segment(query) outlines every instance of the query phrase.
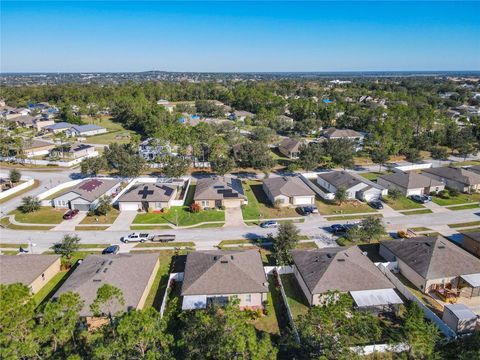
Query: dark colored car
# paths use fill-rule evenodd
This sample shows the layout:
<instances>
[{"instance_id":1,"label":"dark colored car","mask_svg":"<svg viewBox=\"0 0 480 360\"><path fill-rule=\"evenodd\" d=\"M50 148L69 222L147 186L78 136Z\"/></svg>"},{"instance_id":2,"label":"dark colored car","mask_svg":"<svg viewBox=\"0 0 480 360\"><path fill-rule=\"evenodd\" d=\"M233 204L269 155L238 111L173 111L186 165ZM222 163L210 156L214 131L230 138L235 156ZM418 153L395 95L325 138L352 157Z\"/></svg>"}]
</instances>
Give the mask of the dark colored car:
<instances>
[{"instance_id":1,"label":"dark colored car","mask_svg":"<svg viewBox=\"0 0 480 360\"><path fill-rule=\"evenodd\" d=\"M118 245L112 245L106 248L102 251L102 254L116 254L118 253L120 248L119 247Z\"/></svg>"},{"instance_id":2,"label":"dark colored car","mask_svg":"<svg viewBox=\"0 0 480 360\"><path fill-rule=\"evenodd\" d=\"M332 233L342 233L346 231L347 229L348 228L344 225L340 224L334 224L330 226L330 229Z\"/></svg>"},{"instance_id":3,"label":"dark colored car","mask_svg":"<svg viewBox=\"0 0 480 360\"><path fill-rule=\"evenodd\" d=\"M298 207L297 210L300 215L307 216L314 213L318 213L318 210L316 206L301 206L303 207Z\"/></svg>"},{"instance_id":4,"label":"dark colored car","mask_svg":"<svg viewBox=\"0 0 480 360\"><path fill-rule=\"evenodd\" d=\"M68 220L74 218L79 212L79 210L77 209L67 211L63 216L63 219Z\"/></svg>"},{"instance_id":5,"label":"dark colored car","mask_svg":"<svg viewBox=\"0 0 480 360\"><path fill-rule=\"evenodd\" d=\"M424 204L432 200L431 199L429 196L423 195L413 195L409 197L411 198L410 199L418 203Z\"/></svg>"},{"instance_id":6,"label":"dark colored car","mask_svg":"<svg viewBox=\"0 0 480 360\"><path fill-rule=\"evenodd\" d=\"M383 209L383 205L381 201L376 200L374 201L369 202L369 204L372 208L377 209Z\"/></svg>"}]
</instances>

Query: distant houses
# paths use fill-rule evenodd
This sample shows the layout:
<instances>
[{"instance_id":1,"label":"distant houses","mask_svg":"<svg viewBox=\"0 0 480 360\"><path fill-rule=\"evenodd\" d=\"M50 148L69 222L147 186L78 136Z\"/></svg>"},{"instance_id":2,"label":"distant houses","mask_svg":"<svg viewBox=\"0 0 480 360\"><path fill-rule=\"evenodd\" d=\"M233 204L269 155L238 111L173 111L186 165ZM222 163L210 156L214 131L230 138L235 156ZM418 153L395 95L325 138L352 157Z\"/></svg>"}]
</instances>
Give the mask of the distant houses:
<instances>
[{"instance_id":1,"label":"distant houses","mask_svg":"<svg viewBox=\"0 0 480 360\"><path fill-rule=\"evenodd\" d=\"M480 174L461 167L443 167L424 169L422 174L426 176L441 182L445 183L446 187L449 188L458 190L458 191L467 193L480 191Z\"/></svg>"},{"instance_id":2,"label":"distant houses","mask_svg":"<svg viewBox=\"0 0 480 360\"><path fill-rule=\"evenodd\" d=\"M101 134L107 132L106 128L96 125L92 124L80 125L71 124L66 122L59 122L44 127L45 131L50 132L55 134L63 132L68 136L74 136L72 137L81 136L91 136Z\"/></svg>"},{"instance_id":3,"label":"distant houses","mask_svg":"<svg viewBox=\"0 0 480 360\"><path fill-rule=\"evenodd\" d=\"M300 148L304 143L304 141L296 139L290 138L284 138L280 143L278 147L279 152L291 159L296 159L299 157L300 153Z\"/></svg>"},{"instance_id":4,"label":"distant houses","mask_svg":"<svg viewBox=\"0 0 480 360\"><path fill-rule=\"evenodd\" d=\"M50 142L45 141L37 139L34 139L30 141L26 141L23 147L24 154L28 157L32 157L36 156L47 155L51 152L50 151L56 148L56 145Z\"/></svg>"},{"instance_id":5,"label":"distant houses","mask_svg":"<svg viewBox=\"0 0 480 360\"><path fill-rule=\"evenodd\" d=\"M262 186L271 204L277 204L280 206L294 206L311 205L315 204L315 192L309 187L297 176L291 177L272 177L264 180Z\"/></svg>"}]
</instances>

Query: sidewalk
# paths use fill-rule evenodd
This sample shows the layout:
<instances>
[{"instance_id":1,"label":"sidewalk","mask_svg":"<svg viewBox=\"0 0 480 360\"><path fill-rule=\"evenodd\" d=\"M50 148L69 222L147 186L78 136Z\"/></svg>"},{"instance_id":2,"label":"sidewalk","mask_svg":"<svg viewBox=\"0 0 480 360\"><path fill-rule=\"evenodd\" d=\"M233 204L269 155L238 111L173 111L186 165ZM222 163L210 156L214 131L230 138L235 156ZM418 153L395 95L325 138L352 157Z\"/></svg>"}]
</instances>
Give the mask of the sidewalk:
<instances>
[{"instance_id":1,"label":"sidewalk","mask_svg":"<svg viewBox=\"0 0 480 360\"><path fill-rule=\"evenodd\" d=\"M87 213L87 212L82 211L77 214L73 219L68 220L64 220L59 224L52 229L52 231L75 231L75 227L80 224L81 221L86 217Z\"/></svg>"}]
</instances>

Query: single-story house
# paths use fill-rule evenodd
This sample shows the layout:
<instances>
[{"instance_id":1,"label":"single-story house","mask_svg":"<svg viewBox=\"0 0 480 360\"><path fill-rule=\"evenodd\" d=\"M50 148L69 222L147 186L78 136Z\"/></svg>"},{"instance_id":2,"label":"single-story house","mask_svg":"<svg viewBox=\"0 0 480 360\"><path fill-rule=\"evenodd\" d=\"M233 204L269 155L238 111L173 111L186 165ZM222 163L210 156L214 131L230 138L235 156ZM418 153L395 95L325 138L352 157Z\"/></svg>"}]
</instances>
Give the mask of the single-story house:
<instances>
[{"instance_id":1,"label":"single-story house","mask_svg":"<svg viewBox=\"0 0 480 360\"><path fill-rule=\"evenodd\" d=\"M177 194L177 186L173 185L158 183L137 183L132 186L123 194L118 199L118 206L121 211L136 211L141 210L145 211L154 210L159 210L170 207L171 201L174 200Z\"/></svg>"},{"instance_id":2,"label":"single-story house","mask_svg":"<svg viewBox=\"0 0 480 360\"><path fill-rule=\"evenodd\" d=\"M139 153L144 159L148 161L152 161L156 159L160 155L164 155L171 154L172 150L170 144L161 144L156 142L155 139L149 138L139 143Z\"/></svg>"},{"instance_id":3,"label":"single-story house","mask_svg":"<svg viewBox=\"0 0 480 360\"><path fill-rule=\"evenodd\" d=\"M361 151L363 142L365 136L361 133L351 129L339 129L331 127L323 131L323 135L325 138L333 140L338 139L348 139L354 141L356 151Z\"/></svg>"},{"instance_id":4,"label":"single-story house","mask_svg":"<svg viewBox=\"0 0 480 360\"><path fill-rule=\"evenodd\" d=\"M224 304L231 298L239 298L241 308L261 308L268 295L268 284L260 253L256 250L214 250L212 251L201 251L191 252L187 255L181 293L183 298L182 305L182 310L204 308L211 303Z\"/></svg>"},{"instance_id":5,"label":"single-story house","mask_svg":"<svg viewBox=\"0 0 480 360\"><path fill-rule=\"evenodd\" d=\"M466 232L464 233L463 234L463 241L462 246L464 249L480 258L480 232Z\"/></svg>"},{"instance_id":6,"label":"single-story house","mask_svg":"<svg viewBox=\"0 0 480 360\"><path fill-rule=\"evenodd\" d=\"M429 177L434 179L445 183L447 188L451 188L465 193L476 192L480 191L480 174L474 172L464 168L458 167L440 167L436 168L431 168L423 170L422 174Z\"/></svg>"},{"instance_id":7,"label":"single-story house","mask_svg":"<svg viewBox=\"0 0 480 360\"><path fill-rule=\"evenodd\" d=\"M55 134L63 132L69 129L74 125L66 122L58 122L51 125L44 127L44 130Z\"/></svg>"},{"instance_id":8,"label":"single-story house","mask_svg":"<svg viewBox=\"0 0 480 360\"><path fill-rule=\"evenodd\" d=\"M54 207L59 208L64 208L77 209L81 211L87 211L95 209L100 198L104 196L113 197L119 190L120 180L111 179L93 178L91 179L85 180L56 197L52 201Z\"/></svg>"},{"instance_id":9,"label":"single-story house","mask_svg":"<svg viewBox=\"0 0 480 360\"><path fill-rule=\"evenodd\" d=\"M262 185L263 189L271 203L274 204L278 201L282 207L292 205L296 206L307 205L311 205L315 204L315 194L312 189L303 182L298 176L288 177L272 177L264 180Z\"/></svg>"},{"instance_id":10,"label":"single-story house","mask_svg":"<svg viewBox=\"0 0 480 360\"><path fill-rule=\"evenodd\" d=\"M444 308L442 319L456 334L466 334L474 332L476 329L477 319L477 315L469 308L464 304L447 304Z\"/></svg>"},{"instance_id":11,"label":"single-story house","mask_svg":"<svg viewBox=\"0 0 480 360\"><path fill-rule=\"evenodd\" d=\"M56 146L55 144L42 140L36 139L31 140L33 141L26 141L23 148L25 155L28 157L38 156L45 155L49 154L51 150L53 150Z\"/></svg>"},{"instance_id":12,"label":"single-story house","mask_svg":"<svg viewBox=\"0 0 480 360\"><path fill-rule=\"evenodd\" d=\"M70 291L78 293L84 302L84 306L80 311L80 316L88 318L94 317L90 307L96 297L98 289L107 283L120 289L123 295L124 301L124 306L117 302L110 306L113 314L119 311L127 311L135 309L142 309L150 291L159 267L159 257L158 253L152 253L134 254L130 253L128 254L104 255L89 255L77 266L73 272L53 296L54 300L64 293Z\"/></svg>"},{"instance_id":13,"label":"single-story house","mask_svg":"<svg viewBox=\"0 0 480 360\"><path fill-rule=\"evenodd\" d=\"M406 196L428 194L432 192L438 192L444 190L445 184L439 181L413 171L409 171L407 172L398 172L379 176L377 180L377 184L389 190L396 189Z\"/></svg>"},{"instance_id":14,"label":"single-story house","mask_svg":"<svg viewBox=\"0 0 480 360\"><path fill-rule=\"evenodd\" d=\"M94 146L86 144L77 144L65 146L64 150L51 150L51 156L55 157L57 156L61 158L76 159L82 158L88 156L92 154L96 151Z\"/></svg>"},{"instance_id":15,"label":"single-story house","mask_svg":"<svg viewBox=\"0 0 480 360\"><path fill-rule=\"evenodd\" d=\"M245 196L242 184L240 180L235 178L224 176L223 177L215 176L214 177L204 178L197 181L194 197L194 202L203 208L234 207L239 207L244 204L248 203L247 197Z\"/></svg>"},{"instance_id":16,"label":"single-story house","mask_svg":"<svg viewBox=\"0 0 480 360\"><path fill-rule=\"evenodd\" d=\"M330 291L336 291L350 294L359 308L368 308L382 310L401 304L401 300L394 290L394 286L357 246L350 247L338 247L309 250L292 250L293 266L294 275L310 305L321 305L326 301L325 294Z\"/></svg>"},{"instance_id":17,"label":"single-story house","mask_svg":"<svg viewBox=\"0 0 480 360\"><path fill-rule=\"evenodd\" d=\"M336 193L339 188L343 188L347 191L348 199L358 199L363 201L367 201L377 200L388 194L388 189L381 186L354 173L343 171L334 171L323 173L317 175L317 184L326 190L331 193Z\"/></svg>"},{"instance_id":18,"label":"single-story house","mask_svg":"<svg viewBox=\"0 0 480 360\"><path fill-rule=\"evenodd\" d=\"M106 133L106 128L96 125L92 124L80 125L71 124L66 122L59 122L52 125L46 126L43 128L47 131L55 133L54 134L58 133L63 132L68 136L91 136L99 134Z\"/></svg>"},{"instance_id":19,"label":"single-story house","mask_svg":"<svg viewBox=\"0 0 480 360\"><path fill-rule=\"evenodd\" d=\"M300 152L300 148L304 143L303 141L296 139L288 138L284 138L280 143L278 147L279 152L291 159L297 159L299 156Z\"/></svg>"},{"instance_id":20,"label":"single-story house","mask_svg":"<svg viewBox=\"0 0 480 360\"><path fill-rule=\"evenodd\" d=\"M21 283L30 288L31 292L35 294L55 276L60 271L61 265L61 257L58 255L48 255L26 254L14 256L0 255L0 283L5 284Z\"/></svg>"},{"instance_id":21,"label":"single-story house","mask_svg":"<svg viewBox=\"0 0 480 360\"><path fill-rule=\"evenodd\" d=\"M436 291L441 293L450 290L457 292L456 296L471 297L480 297L480 260L443 237L439 235L430 237L426 236L408 239L385 241L381 242L379 254L390 262L397 262L400 273L404 276L419 289L426 293Z\"/></svg>"}]
</instances>

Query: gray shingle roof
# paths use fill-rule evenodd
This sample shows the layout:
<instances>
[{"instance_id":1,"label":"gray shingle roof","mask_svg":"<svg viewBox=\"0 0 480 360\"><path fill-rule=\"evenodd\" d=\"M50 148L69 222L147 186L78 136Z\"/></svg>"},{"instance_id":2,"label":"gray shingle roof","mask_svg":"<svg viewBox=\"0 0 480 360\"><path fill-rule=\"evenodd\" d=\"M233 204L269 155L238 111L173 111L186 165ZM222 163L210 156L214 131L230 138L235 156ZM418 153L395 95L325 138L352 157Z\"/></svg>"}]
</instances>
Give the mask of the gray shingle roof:
<instances>
[{"instance_id":1,"label":"gray shingle roof","mask_svg":"<svg viewBox=\"0 0 480 360\"><path fill-rule=\"evenodd\" d=\"M69 123L65 122L59 122L54 124L46 126L45 129L52 130L70 129L73 125Z\"/></svg>"},{"instance_id":2,"label":"gray shingle roof","mask_svg":"<svg viewBox=\"0 0 480 360\"><path fill-rule=\"evenodd\" d=\"M407 189L411 189L422 188L432 186L438 186L443 185L441 182L421 174L411 171L409 172L398 172L396 173L383 175L378 178L380 178L394 184Z\"/></svg>"},{"instance_id":3,"label":"gray shingle roof","mask_svg":"<svg viewBox=\"0 0 480 360\"><path fill-rule=\"evenodd\" d=\"M0 283L6 284L19 283L29 285L56 261L61 257L58 255L36 255L31 254L27 255L22 255L12 256L0 255Z\"/></svg>"},{"instance_id":4,"label":"gray shingle roof","mask_svg":"<svg viewBox=\"0 0 480 360\"><path fill-rule=\"evenodd\" d=\"M381 242L381 245L388 249L397 258L406 264L426 280L431 279L437 279L445 277L450 277L469 274L480 273L480 260L459 247L455 245L440 235L433 237L420 237L408 239L385 241Z\"/></svg>"},{"instance_id":5,"label":"gray shingle roof","mask_svg":"<svg viewBox=\"0 0 480 360\"><path fill-rule=\"evenodd\" d=\"M348 129L339 129L332 127L324 131L324 133L327 137L332 138L359 138L364 136L360 133L354 130Z\"/></svg>"},{"instance_id":6,"label":"gray shingle roof","mask_svg":"<svg viewBox=\"0 0 480 360\"><path fill-rule=\"evenodd\" d=\"M33 139L30 143L30 141L25 141L24 148L25 149L27 150L32 149L49 146L55 147L55 144L45 141L37 139Z\"/></svg>"},{"instance_id":7,"label":"gray shingle roof","mask_svg":"<svg viewBox=\"0 0 480 360\"><path fill-rule=\"evenodd\" d=\"M287 150L291 152L293 151L295 152L299 151L300 146L304 143L300 140L289 138L285 138L280 142L279 147L285 148Z\"/></svg>"},{"instance_id":8,"label":"gray shingle roof","mask_svg":"<svg viewBox=\"0 0 480 360\"><path fill-rule=\"evenodd\" d=\"M171 185L150 183L137 183L125 192L118 200L120 202L137 202L141 201L160 202L168 202L172 197L175 193L176 187Z\"/></svg>"},{"instance_id":9,"label":"gray shingle roof","mask_svg":"<svg viewBox=\"0 0 480 360\"><path fill-rule=\"evenodd\" d=\"M81 316L91 316L90 306L96 296L98 288L105 284L109 284L118 288L122 291L125 302L123 309L125 311L131 308L136 308L147 286L159 257L158 253L150 253L146 254L128 254L106 255L89 255L85 259L73 272L54 295L54 299L66 292L71 291L79 293L82 299L85 303L80 313Z\"/></svg>"},{"instance_id":10,"label":"gray shingle roof","mask_svg":"<svg viewBox=\"0 0 480 360\"><path fill-rule=\"evenodd\" d=\"M248 250L244 251L232 250L214 250L212 251L198 251L189 253L187 257L183 283L182 286L182 296L187 295L241 294L242 293L263 293L268 292L268 288L267 281L260 254L257 250Z\"/></svg>"},{"instance_id":11,"label":"gray shingle roof","mask_svg":"<svg viewBox=\"0 0 480 360\"><path fill-rule=\"evenodd\" d=\"M316 194L298 177L296 176L294 177L276 177L265 179L263 183L274 197L281 195L290 197L295 196L312 196Z\"/></svg>"},{"instance_id":12,"label":"gray shingle roof","mask_svg":"<svg viewBox=\"0 0 480 360\"><path fill-rule=\"evenodd\" d=\"M199 179L197 182L194 196L194 200L212 200L235 199L235 198L242 199L246 199L241 181L230 177L221 177L215 176L210 178Z\"/></svg>"},{"instance_id":13,"label":"gray shingle roof","mask_svg":"<svg viewBox=\"0 0 480 360\"><path fill-rule=\"evenodd\" d=\"M120 183L120 180L110 179L93 178L83 181L72 188L66 191L60 195L55 198L57 198L62 196L68 193L73 192L77 194L82 198L88 201L92 202L105 194L109 190L115 186L115 185Z\"/></svg>"},{"instance_id":14,"label":"gray shingle roof","mask_svg":"<svg viewBox=\"0 0 480 360\"><path fill-rule=\"evenodd\" d=\"M361 180L353 176L349 172L343 171L334 171L326 173L320 174L318 176L338 189L338 188L343 187L348 189L363 182Z\"/></svg>"},{"instance_id":15,"label":"gray shingle roof","mask_svg":"<svg viewBox=\"0 0 480 360\"><path fill-rule=\"evenodd\" d=\"M465 236L471 239L476 242L480 243L480 231L478 232L469 232L463 233L464 238Z\"/></svg>"},{"instance_id":16,"label":"gray shingle roof","mask_svg":"<svg viewBox=\"0 0 480 360\"><path fill-rule=\"evenodd\" d=\"M342 247L327 248L315 250L295 250L291 251L295 266L312 294L319 294L336 290L342 292L381 289L394 288L393 285L362 252L356 245L348 248Z\"/></svg>"},{"instance_id":17,"label":"gray shingle roof","mask_svg":"<svg viewBox=\"0 0 480 360\"><path fill-rule=\"evenodd\" d=\"M448 179L462 183L466 185L473 185L480 184L480 174L468 170L463 168L455 167L441 167L437 168L432 168L423 170L424 173L429 174L433 174L443 178Z\"/></svg>"},{"instance_id":18,"label":"gray shingle roof","mask_svg":"<svg viewBox=\"0 0 480 360\"><path fill-rule=\"evenodd\" d=\"M477 166L474 166L467 168L468 170L476 173L476 174L480 174L480 165L475 165Z\"/></svg>"}]
</instances>

